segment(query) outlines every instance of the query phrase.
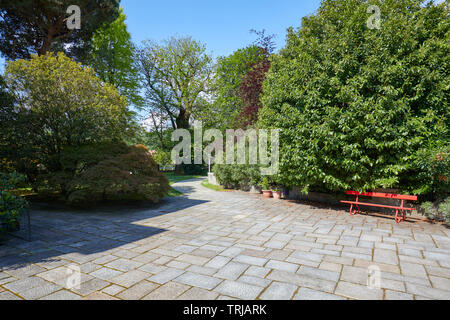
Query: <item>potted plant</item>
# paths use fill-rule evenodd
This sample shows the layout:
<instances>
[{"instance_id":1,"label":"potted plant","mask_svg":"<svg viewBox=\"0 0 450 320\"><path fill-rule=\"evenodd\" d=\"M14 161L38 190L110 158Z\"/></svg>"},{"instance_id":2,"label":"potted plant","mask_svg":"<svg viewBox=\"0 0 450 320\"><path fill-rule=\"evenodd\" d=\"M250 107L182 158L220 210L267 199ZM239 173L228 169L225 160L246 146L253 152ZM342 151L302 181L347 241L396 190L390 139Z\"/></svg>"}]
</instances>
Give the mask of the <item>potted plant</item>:
<instances>
[{"instance_id":1,"label":"potted plant","mask_svg":"<svg viewBox=\"0 0 450 320\"><path fill-rule=\"evenodd\" d=\"M272 188L272 190L273 198L277 199L281 199L282 193L282 189L278 186L276 186Z\"/></svg>"},{"instance_id":2,"label":"potted plant","mask_svg":"<svg viewBox=\"0 0 450 320\"><path fill-rule=\"evenodd\" d=\"M266 177L262 180L261 184L263 195L266 198L271 198L272 196L272 190L270 188L270 183L267 177Z\"/></svg>"}]
</instances>

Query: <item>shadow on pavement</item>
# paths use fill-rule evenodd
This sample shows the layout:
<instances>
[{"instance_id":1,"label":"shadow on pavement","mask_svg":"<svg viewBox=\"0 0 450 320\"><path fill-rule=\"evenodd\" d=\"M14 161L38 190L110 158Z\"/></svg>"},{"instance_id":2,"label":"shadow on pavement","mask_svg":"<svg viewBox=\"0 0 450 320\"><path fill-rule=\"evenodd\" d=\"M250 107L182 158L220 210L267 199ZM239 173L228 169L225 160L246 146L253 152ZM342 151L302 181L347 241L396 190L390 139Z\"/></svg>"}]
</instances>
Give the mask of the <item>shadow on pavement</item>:
<instances>
[{"instance_id":1,"label":"shadow on pavement","mask_svg":"<svg viewBox=\"0 0 450 320\"><path fill-rule=\"evenodd\" d=\"M79 257L79 263L83 263L83 256L103 252L159 234L168 230L152 227L151 219L163 215L172 213L207 202L203 200L197 200L184 197L164 198L159 204L149 206L149 204L105 206L83 211L60 207L50 204L36 204L30 209L31 219L31 242L8 235L0 240L0 270L20 268L32 263L56 261L61 259L60 255L73 254L74 261Z\"/></svg>"}]
</instances>

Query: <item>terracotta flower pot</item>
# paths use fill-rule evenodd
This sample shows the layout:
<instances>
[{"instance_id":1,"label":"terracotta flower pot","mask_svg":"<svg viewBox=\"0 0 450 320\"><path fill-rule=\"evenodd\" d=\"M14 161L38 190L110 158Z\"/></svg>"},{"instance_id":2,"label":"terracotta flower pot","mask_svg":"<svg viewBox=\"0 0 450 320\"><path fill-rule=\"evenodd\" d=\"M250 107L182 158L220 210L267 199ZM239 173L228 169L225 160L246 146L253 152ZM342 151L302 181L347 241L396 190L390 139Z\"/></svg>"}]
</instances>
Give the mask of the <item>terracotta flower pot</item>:
<instances>
[{"instance_id":1,"label":"terracotta flower pot","mask_svg":"<svg viewBox=\"0 0 450 320\"><path fill-rule=\"evenodd\" d=\"M281 191L272 191L273 197L275 199L281 199L282 193Z\"/></svg>"},{"instance_id":2,"label":"terracotta flower pot","mask_svg":"<svg viewBox=\"0 0 450 320\"><path fill-rule=\"evenodd\" d=\"M272 191L270 190L262 190L263 194L264 197L267 198L271 198L272 196Z\"/></svg>"}]
</instances>

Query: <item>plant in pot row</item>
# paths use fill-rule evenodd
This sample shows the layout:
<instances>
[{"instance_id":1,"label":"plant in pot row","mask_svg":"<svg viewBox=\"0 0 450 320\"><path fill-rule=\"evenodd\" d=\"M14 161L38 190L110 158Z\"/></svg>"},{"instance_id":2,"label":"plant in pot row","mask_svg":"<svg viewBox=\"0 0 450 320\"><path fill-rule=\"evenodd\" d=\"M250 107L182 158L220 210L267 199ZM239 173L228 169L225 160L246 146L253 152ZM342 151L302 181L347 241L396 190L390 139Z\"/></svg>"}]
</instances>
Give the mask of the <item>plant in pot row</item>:
<instances>
[{"instance_id":1,"label":"plant in pot row","mask_svg":"<svg viewBox=\"0 0 450 320\"><path fill-rule=\"evenodd\" d=\"M282 194L282 190L281 187L274 185L276 186L273 186L267 177L264 177L261 183L261 184L263 195L266 198L270 198L272 197L276 199L281 199Z\"/></svg>"},{"instance_id":2,"label":"plant in pot row","mask_svg":"<svg viewBox=\"0 0 450 320\"><path fill-rule=\"evenodd\" d=\"M276 186L272 187L272 194L274 199L281 199L282 194L282 190L279 186Z\"/></svg>"},{"instance_id":3,"label":"plant in pot row","mask_svg":"<svg viewBox=\"0 0 450 320\"><path fill-rule=\"evenodd\" d=\"M272 191L270 187L270 182L268 178L266 177L264 177L261 182L261 186L263 195L265 198L271 198L272 196Z\"/></svg>"}]
</instances>

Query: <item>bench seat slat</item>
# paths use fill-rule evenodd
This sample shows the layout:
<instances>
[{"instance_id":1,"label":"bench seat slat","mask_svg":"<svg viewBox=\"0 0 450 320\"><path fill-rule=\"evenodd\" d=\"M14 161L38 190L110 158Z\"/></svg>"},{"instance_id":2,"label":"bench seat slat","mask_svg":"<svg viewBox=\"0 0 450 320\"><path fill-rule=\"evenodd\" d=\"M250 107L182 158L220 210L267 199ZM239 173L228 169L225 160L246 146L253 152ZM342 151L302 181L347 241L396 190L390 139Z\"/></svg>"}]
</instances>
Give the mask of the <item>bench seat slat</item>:
<instances>
[{"instance_id":1,"label":"bench seat slat","mask_svg":"<svg viewBox=\"0 0 450 320\"><path fill-rule=\"evenodd\" d=\"M340 201L340 202L349 204L353 204L369 206L381 207L388 208L396 209L411 210L416 210L416 208L412 208L395 206L384 205L372 203L367 203L352 201Z\"/></svg>"},{"instance_id":2,"label":"bench seat slat","mask_svg":"<svg viewBox=\"0 0 450 320\"><path fill-rule=\"evenodd\" d=\"M364 196L372 197L385 198L395 199L404 200L408 200L417 201L418 197L417 196L409 195L391 194L387 193L375 192L365 192L351 191L347 191L346 193L347 195Z\"/></svg>"}]
</instances>

